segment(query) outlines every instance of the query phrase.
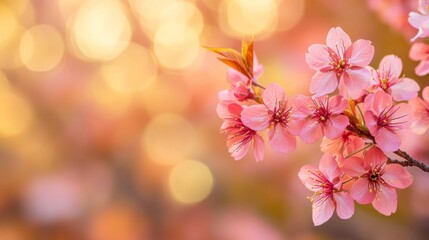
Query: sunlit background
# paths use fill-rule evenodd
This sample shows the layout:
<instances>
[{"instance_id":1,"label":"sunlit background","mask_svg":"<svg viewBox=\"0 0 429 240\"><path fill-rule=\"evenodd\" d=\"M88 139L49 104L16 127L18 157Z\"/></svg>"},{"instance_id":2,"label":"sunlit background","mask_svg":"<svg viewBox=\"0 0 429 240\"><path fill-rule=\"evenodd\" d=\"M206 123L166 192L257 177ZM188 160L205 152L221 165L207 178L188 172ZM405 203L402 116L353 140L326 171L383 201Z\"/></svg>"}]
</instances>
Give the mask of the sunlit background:
<instances>
[{"instance_id":1,"label":"sunlit background","mask_svg":"<svg viewBox=\"0 0 429 240\"><path fill-rule=\"evenodd\" d=\"M217 92L228 87L225 79L227 68L201 46L239 48L243 35L254 34L256 54L266 69L260 80L264 84L276 81L285 88L288 94L308 93L309 80L313 74L305 63L304 55L310 43L324 43L326 34L331 27L340 26L355 40L361 38L372 40L377 52L372 65L376 66L384 55L395 53L403 59L407 76L413 77L424 86L428 80L414 76L415 63L408 59L409 39L415 32L406 22L408 12L416 7L418 1L370 0L337 1L331 0L50 0L1 0L0 5L0 240L39 239L142 240L276 240L287 239L306 240L329 239L429 239L429 175L414 169L415 182L408 190L399 190L399 205L397 213L390 217L384 217L368 206L358 206L352 219L343 222L335 216L321 227L313 227L311 219L311 203L305 198L310 194L299 181L297 173L302 164L316 164L321 155L318 144L310 146L299 143L298 151L286 156L267 149L265 160L257 164L251 156L236 162L227 153L224 135L219 134L220 121L216 115ZM429 135L421 137L408 136L405 148L422 159L428 158Z\"/></svg>"}]
</instances>

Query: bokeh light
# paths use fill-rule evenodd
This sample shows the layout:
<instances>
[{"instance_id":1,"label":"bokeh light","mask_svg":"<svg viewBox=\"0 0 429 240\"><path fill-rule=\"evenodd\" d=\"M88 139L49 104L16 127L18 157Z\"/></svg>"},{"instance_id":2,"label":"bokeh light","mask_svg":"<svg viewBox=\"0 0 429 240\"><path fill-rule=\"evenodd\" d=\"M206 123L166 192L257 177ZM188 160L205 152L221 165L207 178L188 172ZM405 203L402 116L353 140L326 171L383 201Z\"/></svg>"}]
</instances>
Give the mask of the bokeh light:
<instances>
[{"instance_id":1,"label":"bokeh light","mask_svg":"<svg viewBox=\"0 0 429 240\"><path fill-rule=\"evenodd\" d=\"M39 72L48 71L52 69L58 65L63 56L64 52L64 45L61 37L57 30L47 25L39 25L33 27L25 32L21 40L20 50L20 54L23 64L30 70Z\"/></svg>"},{"instance_id":2,"label":"bokeh light","mask_svg":"<svg viewBox=\"0 0 429 240\"><path fill-rule=\"evenodd\" d=\"M18 23L15 15L13 11L8 7L2 4L0 4L0 27L1 25L0 32L0 47L4 45L9 41L10 41L12 36L14 35L17 30L18 26Z\"/></svg>"},{"instance_id":3,"label":"bokeh light","mask_svg":"<svg viewBox=\"0 0 429 240\"><path fill-rule=\"evenodd\" d=\"M174 199L182 203L189 204L196 203L201 201L207 197L211 191L213 184L213 178L211 172L208 167L204 164L198 161L192 160L184 160L176 165L172 170L169 177L169 189Z\"/></svg>"},{"instance_id":4,"label":"bokeh light","mask_svg":"<svg viewBox=\"0 0 429 240\"><path fill-rule=\"evenodd\" d=\"M131 36L131 28L127 16L125 15L124 8L121 2L114 0L91 0L83 4L78 11L73 26L73 37L81 53L91 60L110 60L116 57L128 46Z\"/></svg>"},{"instance_id":5,"label":"bokeh light","mask_svg":"<svg viewBox=\"0 0 429 240\"><path fill-rule=\"evenodd\" d=\"M0 92L0 116L4 116L0 120L0 137L11 137L23 133L29 127L33 120L33 113L31 108L28 102L24 98L13 91L3 90L3 88Z\"/></svg>"},{"instance_id":6,"label":"bokeh light","mask_svg":"<svg viewBox=\"0 0 429 240\"><path fill-rule=\"evenodd\" d=\"M145 48L135 43L131 43L126 50L113 61L108 63L101 68L101 75L109 86L113 89L120 92L136 92L141 91L148 87L157 77L157 68L155 60L151 53Z\"/></svg>"},{"instance_id":7,"label":"bokeh light","mask_svg":"<svg viewBox=\"0 0 429 240\"><path fill-rule=\"evenodd\" d=\"M196 147L196 133L193 126L186 119L179 115L170 113L166 113L153 118L146 128L142 139L144 148L151 160L164 165L173 165L179 161L189 156Z\"/></svg>"}]
</instances>

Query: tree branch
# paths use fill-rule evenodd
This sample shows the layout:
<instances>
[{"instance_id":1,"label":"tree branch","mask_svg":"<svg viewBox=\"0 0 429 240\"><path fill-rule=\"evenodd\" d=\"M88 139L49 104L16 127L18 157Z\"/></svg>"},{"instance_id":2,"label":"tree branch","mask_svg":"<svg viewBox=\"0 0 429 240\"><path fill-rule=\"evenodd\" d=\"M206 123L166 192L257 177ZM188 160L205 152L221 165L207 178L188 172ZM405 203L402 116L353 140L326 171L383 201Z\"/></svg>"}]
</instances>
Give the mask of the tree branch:
<instances>
[{"instance_id":1,"label":"tree branch","mask_svg":"<svg viewBox=\"0 0 429 240\"><path fill-rule=\"evenodd\" d=\"M399 156L406 160L407 161L401 161L394 159L388 158L387 164L399 164L405 167L410 167L414 166L419 168L423 171L425 172L429 172L429 166L428 166L423 163L418 161L412 157L407 153L406 152L399 149L400 150L395 151L394 153Z\"/></svg>"}]
</instances>

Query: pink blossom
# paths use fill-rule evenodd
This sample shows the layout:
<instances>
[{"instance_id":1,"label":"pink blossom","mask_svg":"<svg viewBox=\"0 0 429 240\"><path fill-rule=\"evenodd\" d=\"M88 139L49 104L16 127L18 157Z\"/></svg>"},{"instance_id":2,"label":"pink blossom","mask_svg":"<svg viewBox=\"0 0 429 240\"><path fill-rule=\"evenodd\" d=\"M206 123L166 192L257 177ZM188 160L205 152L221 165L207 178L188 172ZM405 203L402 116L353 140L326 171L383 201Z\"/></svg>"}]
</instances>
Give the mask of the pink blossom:
<instances>
[{"instance_id":1,"label":"pink blossom","mask_svg":"<svg viewBox=\"0 0 429 240\"><path fill-rule=\"evenodd\" d=\"M411 25L415 28L418 29L418 33L410 40L414 42L417 38L421 38L428 37L429 35L429 12L428 8L429 4L429 0L419 0L419 13L414 12L410 12L408 20Z\"/></svg>"},{"instance_id":2,"label":"pink blossom","mask_svg":"<svg viewBox=\"0 0 429 240\"><path fill-rule=\"evenodd\" d=\"M225 101L221 101L218 105L217 110L219 117L223 119L224 122L221 127L221 131L222 131L228 135L227 144L228 150L232 157L236 160L240 160L246 155L249 150L253 141L253 152L255 159L259 162L263 160L264 152L264 141L260 135L258 135L256 131L249 128L245 126L241 120L241 114L243 110L243 107L236 103L232 103Z\"/></svg>"},{"instance_id":3,"label":"pink blossom","mask_svg":"<svg viewBox=\"0 0 429 240\"><path fill-rule=\"evenodd\" d=\"M254 95L254 92L252 88L253 84L258 82L258 78L262 75L263 70L263 66L258 61L255 54L254 56L253 69L253 79L248 78L248 77L236 70L232 68L228 69L227 78L228 81L231 85L231 90L233 94L237 99L237 100L242 101L248 99L252 99Z\"/></svg>"},{"instance_id":4,"label":"pink blossom","mask_svg":"<svg viewBox=\"0 0 429 240\"><path fill-rule=\"evenodd\" d=\"M344 162L344 169L347 175L357 178L350 190L350 196L360 204L366 204L371 203L376 210L385 215L388 216L396 212L397 204L397 196L395 188L399 188L402 189L410 186L413 181L411 174L404 169L404 167L398 164L386 164L387 158L385 154L377 147L373 147L366 153L364 158L356 157L351 157Z\"/></svg>"},{"instance_id":5,"label":"pink blossom","mask_svg":"<svg viewBox=\"0 0 429 240\"><path fill-rule=\"evenodd\" d=\"M352 44L350 37L339 27L330 29L326 41L327 45L318 44L314 44L310 46L306 55L306 61L310 68L317 71L312 78L310 86L310 92L316 96L320 96L331 93L335 90L340 82L344 82L345 87L350 91L354 91L362 89L368 86L371 76L369 70L365 68L372 60L374 53L374 49L370 41L360 39Z\"/></svg>"},{"instance_id":6,"label":"pink blossom","mask_svg":"<svg viewBox=\"0 0 429 240\"><path fill-rule=\"evenodd\" d=\"M400 101L409 100L415 98L418 94L420 88L416 81L412 79L403 77L400 76L402 71L402 63L401 59L394 55L387 55L380 62L378 70L372 69L371 73L373 77L371 81L372 86L376 89L380 89L391 95L395 101Z\"/></svg>"},{"instance_id":7,"label":"pink blossom","mask_svg":"<svg viewBox=\"0 0 429 240\"><path fill-rule=\"evenodd\" d=\"M302 167L298 174L299 178L308 189L315 192L313 196L310 198L312 202L312 216L314 225L317 226L322 224L331 218L336 207L337 215L342 219L349 219L354 213L354 202L347 192L342 190L342 182L341 178L343 173L338 166L334 157L329 154L324 154L319 163L319 169L315 168L314 166L308 165Z\"/></svg>"},{"instance_id":8,"label":"pink blossom","mask_svg":"<svg viewBox=\"0 0 429 240\"><path fill-rule=\"evenodd\" d=\"M422 94L423 98L423 99L418 97L410 101L412 116L412 121L411 128L414 133L419 134L424 134L429 128L429 87L425 87Z\"/></svg>"},{"instance_id":9,"label":"pink blossom","mask_svg":"<svg viewBox=\"0 0 429 240\"><path fill-rule=\"evenodd\" d=\"M338 95L330 98L326 96L315 98L299 95L295 99L296 112L293 117L300 122L300 136L305 143L313 143L325 136L330 139L338 138L349 124L349 120L345 115L341 115L347 106L348 104L346 99Z\"/></svg>"},{"instance_id":10,"label":"pink blossom","mask_svg":"<svg viewBox=\"0 0 429 240\"><path fill-rule=\"evenodd\" d=\"M347 130L343 132L341 136L335 139L329 139L325 137L323 139L320 147L321 147L322 152L327 153L335 154L336 153L340 153L345 157L352 153L361 149L364 147L365 143L362 138L361 138L357 136L353 133Z\"/></svg>"},{"instance_id":11,"label":"pink blossom","mask_svg":"<svg viewBox=\"0 0 429 240\"><path fill-rule=\"evenodd\" d=\"M279 152L286 153L293 151L296 147L296 139L290 132L297 128L294 127L295 123L291 117L291 112L292 108L288 105L288 101L284 91L278 84L274 83L268 86L264 91L262 96L264 104L259 104L250 106L244 109L242 113L242 120L245 126L256 131L261 131L266 129L271 126L272 127L269 131L269 142L273 149Z\"/></svg>"},{"instance_id":12,"label":"pink blossom","mask_svg":"<svg viewBox=\"0 0 429 240\"><path fill-rule=\"evenodd\" d=\"M415 73L419 76L423 76L428 74L429 72L429 45L420 42L418 43L414 43L411 48L409 54L409 58L413 60L414 61L420 61L420 62L415 69Z\"/></svg>"},{"instance_id":13,"label":"pink blossom","mask_svg":"<svg viewBox=\"0 0 429 240\"><path fill-rule=\"evenodd\" d=\"M372 136L374 136L377 145L385 152L392 152L398 150L401 143L401 141L396 131L406 128L408 125L409 105L403 103L395 105L393 103L392 97L380 90L375 93L367 96L364 103L366 111L364 115L365 122Z\"/></svg>"}]
</instances>

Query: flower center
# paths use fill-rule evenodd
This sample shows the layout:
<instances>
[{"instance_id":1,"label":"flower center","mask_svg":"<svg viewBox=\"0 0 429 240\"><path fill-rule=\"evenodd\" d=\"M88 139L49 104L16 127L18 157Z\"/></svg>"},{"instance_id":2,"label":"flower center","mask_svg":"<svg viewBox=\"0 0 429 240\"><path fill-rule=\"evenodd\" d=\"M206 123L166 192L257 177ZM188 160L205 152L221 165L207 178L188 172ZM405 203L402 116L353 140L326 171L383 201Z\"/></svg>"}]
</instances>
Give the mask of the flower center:
<instances>
[{"instance_id":1,"label":"flower center","mask_svg":"<svg viewBox=\"0 0 429 240\"><path fill-rule=\"evenodd\" d=\"M350 65L346 62L348 62L348 59L342 58L337 57L339 56L332 56L331 60L332 60L330 64L331 66L331 70L336 72L338 74L336 75L341 75Z\"/></svg>"},{"instance_id":2,"label":"flower center","mask_svg":"<svg viewBox=\"0 0 429 240\"><path fill-rule=\"evenodd\" d=\"M388 85L388 80L390 79L381 79L380 82L380 86L383 90L387 90L389 86Z\"/></svg>"},{"instance_id":3,"label":"flower center","mask_svg":"<svg viewBox=\"0 0 429 240\"><path fill-rule=\"evenodd\" d=\"M379 177L380 176L378 171L375 171L371 173L370 176L371 181L377 181Z\"/></svg>"}]
</instances>

